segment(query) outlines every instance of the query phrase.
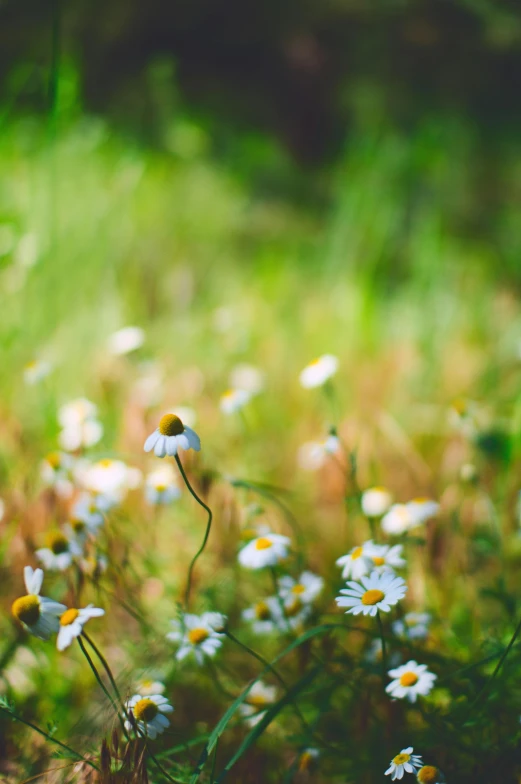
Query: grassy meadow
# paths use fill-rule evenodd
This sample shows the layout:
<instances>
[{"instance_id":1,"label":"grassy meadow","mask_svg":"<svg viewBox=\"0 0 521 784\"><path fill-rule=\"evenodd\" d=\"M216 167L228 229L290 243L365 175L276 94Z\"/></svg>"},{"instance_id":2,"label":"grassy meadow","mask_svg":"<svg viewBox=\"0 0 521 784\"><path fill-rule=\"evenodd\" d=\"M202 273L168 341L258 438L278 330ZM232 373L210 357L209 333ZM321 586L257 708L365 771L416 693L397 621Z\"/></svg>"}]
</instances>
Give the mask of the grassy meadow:
<instances>
[{"instance_id":1,"label":"grassy meadow","mask_svg":"<svg viewBox=\"0 0 521 784\"><path fill-rule=\"evenodd\" d=\"M32 118L5 121L0 146L0 497L3 503L0 525L0 782L28 782L198 782L371 784L391 780L390 762L411 746L423 761L403 781L513 784L521 780L521 713L519 623L521 412L521 312L516 285L520 237L515 180L521 159L505 141L490 194L494 216L477 199L480 157L471 129L454 121L426 124L409 135L387 128L352 133L340 162L321 174L302 174L291 195L279 183L295 166L275 147L243 149L237 161L214 157L203 128L186 119L170 126L162 150L148 148L91 116L53 128ZM347 583L335 561L368 542L398 547L407 594L377 616L348 614L334 600ZM75 610L91 604L105 611L63 650L29 632L36 617L11 610L16 598L36 593L23 585L23 567L44 568L42 595ZM159 458L142 447L167 412L174 412L201 437L201 450L178 451L192 495L172 457ZM386 487L397 505L422 497L436 502L430 513L386 533L379 515L363 513L363 492L372 487ZM425 665L437 680L417 701L388 694L389 670L412 661ZM138 724L128 699L159 693L175 708L158 738ZM276 533L291 540L273 565L248 569L237 553ZM338 370L323 383L307 389L298 379L305 365L325 354L338 358ZM323 578L318 595L291 603L283 589L285 576L298 580L304 570ZM81 421L103 433L74 442L77 410L64 426L63 406L81 397L95 405ZM111 470L130 466L106 507L92 466ZM65 568L36 554L59 533L72 554ZM227 616L205 628L205 641L188 633L184 613ZM142 328L142 345L114 347L113 334L128 325ZM412 635L403 619L407 613L429 613L424 630ZM207 532L207 509L214 513L208 539L187 584L189 567ZM155 484L146 477L167 464L174 470ZM243 614L248 608L269 627L258 631ZM166 638L177 618L183 642ZM174 488L169 503L156 503L165 486ZM240 402L224 392L249 386ZM214 639L213 653L200 646Z\"/></svg>"}]
</instances>

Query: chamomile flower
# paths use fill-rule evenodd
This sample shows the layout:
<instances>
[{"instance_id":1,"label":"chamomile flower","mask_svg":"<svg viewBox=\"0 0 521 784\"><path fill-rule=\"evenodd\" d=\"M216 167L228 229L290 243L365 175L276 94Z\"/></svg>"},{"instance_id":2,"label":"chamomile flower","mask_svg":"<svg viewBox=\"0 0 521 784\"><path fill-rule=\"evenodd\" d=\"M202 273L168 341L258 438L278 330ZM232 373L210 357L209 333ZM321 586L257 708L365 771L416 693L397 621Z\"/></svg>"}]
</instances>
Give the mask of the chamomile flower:
<instances>
[{"instance_id":1,"label":"chamomile flower","mask_svg":"<svg viewBox=\"0 0 521 784\"><path fill-rule=\"evenodd\" d=\"M426 765L421 768L417 773L417 782L420 784L445 784L446 780L444 775L436 766Z\"/></svg>"},{"instance_id":2,"label":"chamomile flower","mask_svg":"<svg viewBox=\"0 0 521 784\"><path fill-rule=\"evenodd\" d=\"M396 605L405 595L407 588L403 580L392 573L385 572L381 574L374 570L369 576L362 576L360 582L347 582L347 588L340 591L341 596L336 598L336 602L339 607L347 607L346 614L350 613L356 615L361 614L375 616L378 611L389 612L392 605Z\"/></svg>"},{"instance_id":3,"label":"chamomile flower","mask_svg":"<svg viewBox=\"0 0 521 784\"><path fill-rule=\"evenodd\" d=\"M228 415L235 413L243 408L251 399L251 393L244 389L229 389L221 396L219 405L222 412Z\"/></svg>"},{"instance_id":4,"label":"chamomile flower","mask_svg":"<svg viewBox=\"0 0 521 784\"><path fill-rule=\"evenodd\" d=\"M251 688L245 700L239 707L239 711L246 720L247 724L252 728L261 721L265 714L268 707L275 702L277 695L277 687L267 685L261 681L256 681Z\"/></svg>"},{"instance_id":5,"label":"chamomile flower","mask_svg":"<svg viewBox=\"0 0 521 784\"><path fill-rule=\"evenodd\" d=\"M115 356L122 356L138 349L143 345L145 338L144 330L139 327L133 326L127 326L111 334L108 340L108 349L111 354Z\"/></svg>"},{"instance_id":6,"label":"chamomile flower","mask_svg":"<svg viewBox=\"0 0 521 784\"><path fill-rule=\"evenodd\" d=\"M99 442L103 434L103 427L97 419L97 406L85 398L80 398L66 404L59 409L58 420L63 429L59 435L59 442L62 448L68 451L75 451L83 447L92 446Z\"/></svg>"},{"instance_id":7,"label":"chamomile flower","mask_svg":"<svg viewBox=\"0 0 521 784\"><path fill-rule=\"evenodd\" d=\"M52 366L49 362L42 360L34 360L25 365L23 375L25 384L31 386L37 384L48 376L51 372Z\"/></svg>"},{"instance_id":8,"label":"chamomile flower","mask_svg":"<svg viewBox=\"0 0 521 784\"><path fill-rule=\"evenodd\" d=\"M252 606L246 609L242 613L242 619L251 624L253 631L257 634L268 634L274 631L286 630L287 626L282 612L280 599L276 595L257 602Z\"/></svg>"},{"instance_id":9,"label":"chamomile flower","mask_svg":"<svg viewBox=\"0 0 521 784\"><path fill-rule=\"evenodd\" d=\"M407 638L411 640L417 640L424 639L428 636L431 617L429 613L419 613L411 612L406 614L400 619L393 622L392 627L393 632L398 636Z\"/></svg>"},{"instance_id":10,"label":"chamomile flower","mask_svg":"<svg viewBox=\"0 0 521 784\"><path fill-rule=\"evenodd\" d=\"M167 639L180 643L175 657L180 661L192 654L200 665L204 662L205 657L213 658L221 646L223 635L222 630L226 622L225 616L214 612L208 612L201 615L185 614L182 621L176 620L172 621L173 630L166 635Z\"/></svg>"},{"instance_id":11,"label":"chamomile flower","mask_svg":"<svg viewBox=\"0 0 521 784\"><path fill-rule=\"evenodd\" d=\"M316 359L306 366L300 374L299 378L301 386L305 388L313 388L321 386L333 376L337 372L338 366L338 358L329 354L325 354Z\"/></svg>"},{"instance_id":12,"label":"chamomile flower","mask_svg":"<svg viewBox=\"0 0 521 784\"><path fill-rule=\"evenodd\" d=\"M182 420L174 414L165 414L161 419L158 427L146 440L144 447L145 452L149 452L153 450L156 456L162 458L167 455L171 456L175 456L179 449L200 451L200 440L197 434L189 427L183 424Z\"/></svg>"},{"instance_id":13,"label":"chamomile flower","mask_svg":"<svg viewBox=\"0 0 521 784\"><path fill-rule=\"evenodd\" d=\"M81 555L81 547L78 542L74 539L67 537L64 532L58 530L49 532L46 541L47 546L43 548L38 549L35 554L47 570L64 571L70 566L75 558Z\"/></svg>"},{"instance_id":14,"label":"chamomile flower","mask_svg":"<svg viewBox=\"0 0 521 784\"><path fill-rule=\"evenodd\" d=\"M394 571L405 566L406 562L401 556L403 545L396 545L392 546L386 545L378 545L374 544L368 553L372 560L376 571Z\"/></svg>"},{"instance_id":15,"label":"chamomile flower","mask_svg":"<svg viewBox=\"0 0 521 784\"><path fill-rule=\"evenodd\" d=\"M138 733L153 740L167 728L171 725L164 714L173 712L174 708L170 704L167 698L159 694L155 694L144 696L140 694L135 694L126 704L126 711L132 714ZM135 728L129 720L125 720L125 727L129 732Z\"/></svg>"},{"instance_id":16,"label":"chamomile flower","mask_svg":"<svg viewBox=\"0 0 521 784\"><path fill-rule=\"evenodd\" d=\"M136 690L139 694L143 696L158 695L163 694L166 689L166 687L164 683L160 681L151 679L144 678L138 682Z\"/></svg>"},{"instance_id":17,"label":"chamomile flower","mask_svg":"<svg viewBox=\"0 0 521 784\"><path fill-rule=\"evenodd\" d=\"M254 569L258 569L276 565L287 557L290 540L288 537L278 534L268 534L253 539L240 550L238 557L239 563L246 568Z\"/></svg>"},{"instance_id":18,"label":"chamomile flower","mask_svg":"<svg viewBox=\"0 0 521 784\"><path fill-rule=\"evenodd\" d=\"M318 759L320 755L320 751L315 748L306 748L300 755L298 761L298 770L301 772L307 772L313 769L316 765Z\"/></svg>"},{"instance_id":19,"label":"chamomile flower","mask_svg":"<svg viewBox=\"0 0 521 784\"><path fill-rule=\"evenodd\" d=\"M385 775L392 775L392 780L398 779L402 779L405 773L410 773L414 774L423 764L421 756L413 754L413 747L407 747L409 748L402 749L400 753L394 757Z\"/></svg>"},{"instance_id":20,"label":"chamomile flower","mask_svg":"<svg viewBox=\"0 0 521 784\"><path fill-rule=\"evenodd\" d=\"M265 382L265 375L262 370L250 364L242 363L234 367L230 375L230 384L232 388L245 390L252 395L258 394L263 390Z\"/></svg>"},{"instance_id":21,"label":"chamomile flower","mask_svg":"<svg viewBox=\"0 0 521 784\"><path fill-rule=\"evenodd\" d=\"M92 604L82 609L71 608L67 609L61 616L59 621L60 625L57 640L57 650L62 651L69 647L74 639L81 635L86 622L92 618L104 616L105 612L103 609L94 607Z\"/></svg>"},{"instance_id":22,"label":"chamomile flower","mask_svg":"<svg viewBox=\"0 0 521 784\"><path fill-rule=\"evenodd\" d=\"M323 589L324 583L323 578L309 571L304 571L296 581L291 576L283 576L278 581L280 597L285 601L291 601L296 598L305 605L311 603L316 599Z\"/></svg>"},{"instance_id":23,"label":"chamomile flower","mask_svg":"<svg viewBox=\"0 0 521 784\"><path fill-rule=\"evenodd\" d=\"M363 513L369 518L377 518L383 516L389 509L392 503L392 497L389 491L383 487L373 487L363 492L361 499L361 505Z\"/></svg>"},{"instance_id":24,"label":"chamomile flower","mask_svg":"<svg viewBox=\"0 0 521 784\"><path fill-rule=\"evenodd\" d=\"M413 510L406 504L394 504L382 518L381 523L382 530L389 535L401 535L415 525L415 519L413 515Z\"/></svg>"},{"instance_id":25,"label":"chamomile flower","mask_svg":"<svg viewBox=\"0 0 521 784\"><path fill-rule=\"evenodd\" d=\"M177 483L177 478L172 466L168 463L164 463L157 469L146 476L145 483L145 496L148 503L155 505L164 505L172 502L181 496L181 491Z\"/></svg>"},{"instance_id":26,"label":"chamomile flower","mask_svg":"<svg viewBox=\"0 0 521 784\"><path fill-rule=\"evenodd\" d=\"M423 523L434 516L439 512L440 504L428 498L416 498L409 502L407 506L411 513L413 520L411 527L414 527Z\"/></svg>"},{"instance_id":27,"label":"chamomile flower","mask_svg":"<svg viewBox=\"0 0 521 784\"><path fill-rule=\"evenodd\" d=\"M58 496L62 498L69 498L72 494L74 488L70 473L73 467L73 458L65 452L56 451L48 454L42 462L40 472L41 478L46 485L53 488Z\"/></svg>"},{"instance_id":28,"label":"chamomile flower","mask_svg":"<svg viewBox=\"0 0 521 784\"><path fill-rule=\"evenodd\" d=\"M104 522L104 509L97 504L98 497L86 493L81 495L73 505L71 511L71 516L72 520L71 525L75 531L75 523L82 523L85 527L87 532L95 535L98 529Z\"/></svg>"},{"instance_id":29,"label":"chamomile flower","mask_svg":"<svg viewBox=\"0 0 521 784\"><path fill-rule=\"evenodd\" d=\"M437 676L427 670L427 665L420 665L416 661L412 660L405 664L388 672L388 675L393 679L390 684L386 687L386 691L392 698L399 699L407 699L411 702L416 702L418 696L427 696L432 689Z\"/></svg>"},{"instance_id":30,"label":"chamomile flower","mask_svg":"<svg viewBox=\"0 0 521 784\"><path fill-rule=\"evenodd\" d=\"M46 597L40 596L40 592L43 581L44 573L42 569L33 570L30 566L25 566L24 571L24 580L27 594L15 600L12 605L12 614L32 635L44 640L48 640L52 634L58 631L60 626L59 618L66 609L65 605L54 601Z\"/></svg>"},{"instance_id":31,"label":"chamomile flower","mask_svg":"<svg viewBox=\"0 0 521 784\"><path fill-rule=\"evenodd\" d=\"M342 568L342 578L358 580L363 576L374 570L374 563L372 559L372 552L375 546L371 539L360 546L356 546L347 554L341 557L336 560L336 565Z\"/></svg>"},{"instance_id":32,"label":"chamomile flower","mask_svg":"<svg viewBox=\"0 0 521 784\"><path fill-rule=\"evenodd\" d=\"M297 455L297 462L302 469L308 471L312 471L320 469L324 464L329 456L336 454L340 448L340 441L336 435L330 434L327 438L320 441L312 441L306 442L300 446Z\"/></svg>"},{"instance_id":33,"label":"chamomile flower","mask_svg":"<svg viewBox=\"0 0 521 784\"><path fill-rule=\"evenodd\" d=\"M140 485L142 478L141 470L129 466L123 461L109 458L105 458L94 463L85 466L80 477L83 487L92 494L103 497L114 505L122 502L128 490L134 489Z\"/></svg>"}]
</instances>

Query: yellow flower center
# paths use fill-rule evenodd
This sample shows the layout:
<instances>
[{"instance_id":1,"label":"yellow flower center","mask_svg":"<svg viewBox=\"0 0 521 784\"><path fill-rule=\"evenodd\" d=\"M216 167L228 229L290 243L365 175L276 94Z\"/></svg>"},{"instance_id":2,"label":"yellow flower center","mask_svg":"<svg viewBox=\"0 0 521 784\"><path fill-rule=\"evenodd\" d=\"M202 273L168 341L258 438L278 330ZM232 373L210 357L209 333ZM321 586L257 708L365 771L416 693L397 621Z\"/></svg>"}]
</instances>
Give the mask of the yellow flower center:
<instances>
[{"instance_id":1,"label":"yellow flower center","mask_svg":"<svg viewBox=\"0 0 521 784\"><path fill-rule=\"evenodd\" d=\"M431 500L429 498L425 497L420 497L413 499L413 503L422 505L427 503Z\"/></svg>"},{"instance_id":2,"label":"yellow flower center","mask_svg":"<svg viewBox=\"0 0 521 784\"><path fill-rule=\"evenodd\" d=\"M304 593L306 589L304 585L300 584L296 584L292 587L291 592L294 594L300 595L300 594Z\"/></svg>"},{"instance_id":3,"label":"yellow flower center","mask_svg":"<svg viewBox=\"0 0 521 784\"><path fill-rule=\"evenodd\" d=\"M86 527L84 522L80 520L72 520L71 522L71 526L73 530L76 534L80 534L84 533Z\"/></svg>"},{"instance_id":4,"label":"yellow flower center","mask_svg":"<svg viewBox=\"0 0 521 784\"><path fill-rule=\"evenodd\" d=\"M67 539L65 535L60 532L56 531L57 532L50 532L47 537L47 543L48 547L52 552L55 555L63 554L69 550L69 544Z\"/></svg>"},{"instance_id":5,"label":"yellow flower center","mask_svg":"<svg viewBox=\"0 0 521 784\"><path fill-rule=\"evenodd\" d=\"M273 546L273 542L269 539L265 537L261 537L256 540L255 546L257 550L263 550L271 548Z\"/></svg>"},{"instance_id":6,"label":"yellow flower center","mask_svg":"<svg viewBox=\"0 0 521 784\"><path fill-rule=\"evenodd\" d=\"M373 557L373 561L376 566L381 566L385 564L385 558L381 557Z\"/></svg>"},{"instance_id":7,"label":"yellow flower center","mask_svg":"<svg viewBox=\"0 0 521 784\"><path fill-rule=\"evenodd\" d=\"M188 632L188 639L192 645L199 645L205 641L209 637L209 633L206 629L202 628L194 628Z\"/></svg>"},{"instance_id":8,"label":"yellow flower center","mask_svg":"<svg viewBox=\"0 0 521 784\"><path fill-rule=\"evenodd\" d=\"M320 357L313 360L309 363L309 367L316 367L316 366L321 364L321 359Z\"/></svg>"},{"instance_id":9,"label":"yellow flower center","mask_svg":"<svg viewBox=\"0 0 521 784\"><path fill-rule=\"evenodd\" d=\"M12 605L12 612L13 616L23 623L29 626L33 625L38 621L40 614L40 601L38 596L34 595L26 595L15 600Z\"/></svg>"},{"instance_id":10,"label":"yellow flower center","mask_svg":"<svg viewBox=\"0 0 521 784\"><path fill-rule=\"evenodd\" d=\"M402 765L404 764L410 760L410 755L405 753L400 753L393 759L393 763L396 765Z\"/></svg>"},{"instance_id":11,"label":"yellow flower center","mask_svg":"<svg viewBox=\"0 0 521 784\"><path fill-rule=\"evenodd\" d=\"M147 723L152 721L157 716L158 708L156 704L152 700L145 698L137 702L132 709L132 711L136 720Z\"/></svg>"},{"instance_id":12,"label":"yellow flower center","mask_svg":"<svg viewBox=\"0 0 521 784\"><path fill-rule=\"evenodd\" d=\"M156 484L156 486L155 488L158 493L163 493L166 491L167 487L167 485L165 484Z\"/></svg>"},{"instance_id":13,"label":"yellow flower center","mask_svg":"<svg viewBox=\"0 0 521 784\"><path fill-rule=\"evenodd\" d=\"M79 611L74 608L70 608L63 613L60 618L60 626L66 626L70 625L76 620L79 615Z\"/></svg>"},{"instance_id":14,"label":"yellow flower center","mask_svg":"<svg viewBox=\"0 0 521 784\"><path fill-rule=\"evenodd\" d=\"M417 775L417 779L420 784L436 784L439 774L439 770L433 766L428 765L421 768Z\"/></svg>"},{"instance_id":15,"label":"yellow flower center","mask_svg":"<svg viewBox=\"0 0 521 784\"><path fill-rule=\"evenodd\" d=\"M285 607L285 613L287 617L293 617L298 614L302 607L302 602L298 598L294 598L296 599L289 605Z\"/></svg>"},{"instance_id":16,"label":"yellow flower center","mask_svg":"<svg viewBox=\"0 0 521 784\"><path fill-rule=\"evenodd\" d=\"M247 703L254 707L261 708L267 705L268 703L265 697L261 695L255 695L247 697Z\"/></svg>"},{"instance_id":17,"label":"yellow flower center","mask_svg":"<svg viewBox=\"0 0 521 784\"><path fill-rule=\"evenodd\" d=\"M364 593L361 600L363 605L375 605L383 599L384 599L385 595L381 590L375 589L370 589Z\"/></svg>"},{"instance_id":18,"label":"yellow flower center","mask_svg":"<svg viewBox=\"0 0 521 784\"><path fill-rule=\"evenodd\" d=\"M109 458L106 458L99 461L98 465L103 468L109 468L113 465L113 460Z\"/></svg>"},{"instance_id":19,"label":"yellow flower center","mask_svg":"<svg viewBox=\"0 0 521 784\"><path fill-rule=\"evenodd\" d=\"M361 547L357 547L352 551L351 556L352 560L356 560L362 556L363 552L363 548Z\"/></svg>"},{"instance_id":20,"label":"yellow flower center","mask_svg":"<svg viewBox=\"0 0 521 784\"><path fill-rule=\"evenodd\" d=\"M55 470L59 468L61 464L61 458L59 453L54 452L47 455L46 460L51 467Z\"/></svg>"},{"instance_id":21,"label":"yellow flower center","mask_svg":"<svg viewBox=\"0 0 521 784\"><path fill-rule=\"evenodd\" d=\"M417 675L413 672L410 671L403 674L400 678L400 685L407 687L414 686L419 680Z\"/></svg>"},{"instance_id":22,"label":"yellow flower center","mask_svg":"<svg viewBox=\"0 0 521 784\"><path fill-rule=\"evenodd\" d=\"M266 603L261 601L256 604L254 609L255 617L259 620L269 620L271 616L269 607Z\"/></svg>"},{"instance_id":23,"label":"yellow flower center","mask_svg":"<svg viewBox=\"0 0 521 784\"><path fill-rule=\"evenodd\" d=\"M184 426L180 418L173 414L165 414L161 419L159 423L159 430L162 436L176 436L182 434L184 431Z\"/></svg>"}]
</instances>

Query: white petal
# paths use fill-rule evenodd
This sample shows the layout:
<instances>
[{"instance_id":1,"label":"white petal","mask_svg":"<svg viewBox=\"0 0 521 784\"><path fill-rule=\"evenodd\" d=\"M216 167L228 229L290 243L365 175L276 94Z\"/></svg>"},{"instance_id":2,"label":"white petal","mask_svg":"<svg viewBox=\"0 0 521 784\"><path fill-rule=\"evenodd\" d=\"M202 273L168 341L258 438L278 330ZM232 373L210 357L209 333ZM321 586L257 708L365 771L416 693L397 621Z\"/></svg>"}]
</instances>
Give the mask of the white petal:
<instances>
[{"instance_id":1,"label":"white petal","mask_svg":"<svg viewBox=\"0 0 521 784\"><path fill-rule=\"evenodd\" d=\"M165 438L165 445L166 451L169 456L176 456L178 449L178 436L171 436Z\"/></svg>"},{"instance_id":2,"label":"white petal","mask_svg":"<svg viewBox=\"0 0 521 784\"><path fill-rule=\"evenodd\" d=\"M184 434L188 440L190 447L196 451L200 451L201 447L200 439L196 432L191 428L185 425Z\"/></svg>"},{"instance_id":3,"label":"white petal","mask_svg":"<svg viewBox=\"0 0 521 784\"><path fill-rule=\"evenodd\" d=\"M144 446L144 451L149 452L153 449L157 441L160 436L160 432L157 428L146 440Z\"/></svg>"},{"instance_id":4,"label":"white petal","mask_svg":"<svg viewBox=\"0 0 521 784\"><path fill-rule=\"evenodd\" d=\"M157 457L162 458L166 455L166 443L167 441L166 437L159 434L156 442L154 448L154 453Z\"/></svg>"}]
</instances>

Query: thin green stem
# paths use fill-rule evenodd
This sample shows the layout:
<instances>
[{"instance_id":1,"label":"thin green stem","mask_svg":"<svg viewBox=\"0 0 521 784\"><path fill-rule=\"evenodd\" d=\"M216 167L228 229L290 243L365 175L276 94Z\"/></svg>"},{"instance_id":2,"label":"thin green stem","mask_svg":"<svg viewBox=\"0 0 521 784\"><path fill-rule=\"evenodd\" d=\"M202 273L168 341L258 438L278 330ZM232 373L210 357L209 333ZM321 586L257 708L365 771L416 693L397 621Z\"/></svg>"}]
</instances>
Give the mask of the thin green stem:
<instances>
[{"instance_id":1,"label":"thin green stem","mask_svg":"<svg viewBox=\"0 0 521 784\"><path fill-rule=\"evenodd\" d=\"M160 772L166 777L168 781L172 782L174 784L184 784L178 779L174 779L164 768L152 752L151 752L147 740L147 750L148 754Z\"/></svg>"},{"instance_id":2,"label":"thin green stem","mask_svg":"<svg viewBox=\"0 0 521 784\"><path fill-rule=\"evenodd\" d=\"M377 618L379 629L382 646L382 677L384 684L387 679L387 672L388 668L387 663L387 654L385 638L381 616L379 611L377 611Z\"/></svg>"},{"instance_id":3,"label":"thin green stem","mask_svg":"<svg viewBox=\"0 0 521 784\"><path fill-rule=\"evenodd\" d=\"M179 457L176 453L175 459L180 472L187 487L190 493L198 503L201 506L205 509L208 514L208 520L206 529L202 544L190 563L187 580L187 585L184 599L185 607L188 608L192 581L192 576L195 565L198 559L204 550L208 540L211 528L213 516L211 509L201 500L192 487L185 472Z\"/></svg>"},{"instance_id":4,"label":"thin green stem","mask_svg":"<svg viewBox=\"0 0 521 784\"><path fill-rule=\"evenodd\" d=\"M123 710L126 714L125 706L113 675L107 661L95 644L85 631L83 630L82 635L97 656L106 672L117 698L120 703Z\"/></svg>"},{"instance_id":5,"label":"thin green stem","mask_svg":"<svg viewBox=\"0 0 521 784\"><path fill-rule=\"evenodd\" d=\"M0 709L2 711L17 721L27 726L32 729L52 743L64 749L74 756L75 758L84 762L99 772L100 769L97 765L67 745L53 737L40 728L36 725L24 719L13 711L1 706Z\"/></svg>"},{"instance_id":6,"label":"thin green stem","mask_svg":"<svg viewBox=\"0 0 521 784\"><path fill-rule=\"evenodd\" d=\"M86 649L80 635L77 640L84 655L94 675L96 680L104 693L110 702L121 724L124 733L128 738L123 720L118 707L114 700L106 688L90 656Z\"/></svg>"}]
</instances>

